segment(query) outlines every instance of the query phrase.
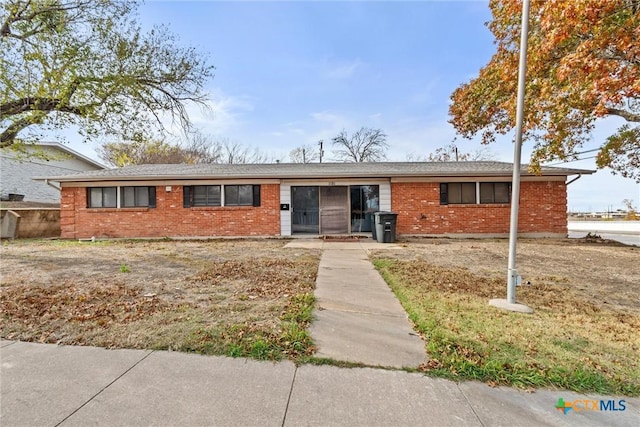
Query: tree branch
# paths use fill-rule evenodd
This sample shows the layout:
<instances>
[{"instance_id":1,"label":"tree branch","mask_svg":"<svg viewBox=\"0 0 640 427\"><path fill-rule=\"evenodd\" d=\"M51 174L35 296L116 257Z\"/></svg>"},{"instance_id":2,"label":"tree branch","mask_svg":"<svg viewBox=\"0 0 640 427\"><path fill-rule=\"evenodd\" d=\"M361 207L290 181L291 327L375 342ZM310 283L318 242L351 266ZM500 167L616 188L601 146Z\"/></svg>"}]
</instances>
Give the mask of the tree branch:
<instances>
[{"instance_id":1,"label":"tree branch","mask_svg":"<svg viewBox=\"0 0 640 427\"><path fill-rule=\"evenodd\" d=\"M35 119L29 116L21 118L15 121L0 134L0 148L8 147L12 145L19 132L23 129L35 123L41 123L43 119L46 114L42 114L40 118L36 117Z\"/></svg>"},{"instance_id":2,"label":"tree branch","mask_svg":"<svg viewBox=\"0 0 640 427\"><path fill-rule=\"evenodd\" d=\"M616 115L621 117L625 119L630 122L640 122L640 114L633 113L629 111L624 110L615 108L607 108L607 113L611 115Z\"/></svg>"},{"instance_id":3,"label":"tree branch","mask_svg":"<svg viewBox=\"0 0 640 427\"><path fill-rule=\"evenodd\" d=\"M81 114L82 112L80 108L71 106L63 105L61 99L40 97L25 97L5 103L0 106L0 117L10 116L20 114L29 111L40 111L45 112L54 111L58 111L75 114Z\"/></svg>"}]
</instances>

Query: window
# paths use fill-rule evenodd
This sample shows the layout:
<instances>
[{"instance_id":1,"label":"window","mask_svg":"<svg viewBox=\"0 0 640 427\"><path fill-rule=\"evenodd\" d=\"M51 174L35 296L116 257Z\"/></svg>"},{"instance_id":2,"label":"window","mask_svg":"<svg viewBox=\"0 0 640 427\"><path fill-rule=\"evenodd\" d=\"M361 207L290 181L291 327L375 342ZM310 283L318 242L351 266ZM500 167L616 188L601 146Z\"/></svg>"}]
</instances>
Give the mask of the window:
<instances>
[{"instance_id":1,"label":"window","mask_svg":"<svg viewBox=\"0 0 640 427\"><path fill-rule=\"evenodd\" d=\"M183 186L183 207L189 207L212 206L260 206L260 185L215 185L211 186ZM224 194L224 200L220 197Z\"/></svg>"},{"instance_id":2,"label":"window","mask_svg":"<svg viewBox=\"0 0 640 427\"><path fill-rule=\"evenodd\" d=\"M121 187L121 207L155 207L156 191L155 187L139 186L141 187Z\"/></svg>"},{"instance_id":3,"label":"window","mask_svg":"<svg viewBox=\"0 0 640 427\"><path fill-rule=\"evenodd\" d=\"M476 183L472 182L465 183L440 183L440 199L442 205L451 204L476 204Z\"/></svg>"},{"instance_id":4,"label":"window","mask_svg":"<svg viewBox=\"0 0 640 427\"><path fill-rule=\"evenodd\" d=\"M196 186L192 187L193 189L193 206L221 206L221 186Z\"/></svg>"},{"instance_id":5,"label":"window","mask_svg":"<svg viewBox=\"0 0 640 427\"><path fill-rule=\"evenodd\" d=\"M226 185L225 188L225 205L230 206L253 206L253 185Z\"/></svg>"},{"instance_id":6,"label":"window","mask_svg":"<svg viewBox=\"0 0 640 427\"><path fill-rule=\"evenodd\" d=\"M92 188L87 188L87 207L92 208L117 208L117 187L94 187Z\"/></svg>"},{"instance_id":7,"label":"window","mask_svg":"<svg viewBox=\"0 0 640 427\"><path fill-rule=\"evenodd\" d=\"M489 203L508 204L510 201L511 183L484 183L480 183L480 203L484 204Z\"/></svg>"},{"instance_id":8,"label":"window","mask_svg":"<svg viewBox=\"0 0 640 427\"><path fill-rule=\"evenodd\" d=\"M440 199L441 205L454 204L509 204L511 195L511 182L482 182L478 183L440 183ZM479 193L479 201L477 201L477 190Z\"/></svg>"}]
</instances>

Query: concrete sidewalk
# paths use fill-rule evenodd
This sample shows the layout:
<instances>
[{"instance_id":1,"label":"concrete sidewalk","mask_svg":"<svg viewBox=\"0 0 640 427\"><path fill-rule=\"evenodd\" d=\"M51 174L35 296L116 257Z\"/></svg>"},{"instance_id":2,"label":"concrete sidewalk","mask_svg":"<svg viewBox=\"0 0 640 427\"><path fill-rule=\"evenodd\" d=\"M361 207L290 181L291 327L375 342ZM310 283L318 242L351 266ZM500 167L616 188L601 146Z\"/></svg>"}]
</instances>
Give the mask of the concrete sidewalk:
<instances>
[{"instance_id":1,"label":"concrete sidewalk","mask_svg":"<svg viewBox=\"0 0 640 427\"><path fill-rule=\"evenodd\" d=\"M530 393L504 388L490 388L483 384L470 382L458 383L405 372L365 368L346 369L329 366L296 366L290 362L275 363L159 351L121 350L1 341L0 425L5 426L295 426L602 426L640 426L640 399L625 398L625 411L570 411L565 415L554 407L561 396L565 401L610 399L602 396L585 396L563 391L540 391Z\"/></svg>"},{"instance_id":2,"label":"concrete sidewalk","mask_svg":"<svg viewBox=\"0 0 640 427\"><path fill-rule=\"evenodd\" d=\"M368 365L399 368L404 367L416 367L427 360L424 342L412 328L405 311L393 293L369 260L367 253L367 249L400 249L399 246L372 242L367 239L351 242L323 242L318 240L306 242L307 247L322 242L323 252L317 276L315 294L317 302L310 333L317 348L315 356L321 358L360 363ZM295 241L288 245L301 244Z\"/></svg>"}]
</instances>

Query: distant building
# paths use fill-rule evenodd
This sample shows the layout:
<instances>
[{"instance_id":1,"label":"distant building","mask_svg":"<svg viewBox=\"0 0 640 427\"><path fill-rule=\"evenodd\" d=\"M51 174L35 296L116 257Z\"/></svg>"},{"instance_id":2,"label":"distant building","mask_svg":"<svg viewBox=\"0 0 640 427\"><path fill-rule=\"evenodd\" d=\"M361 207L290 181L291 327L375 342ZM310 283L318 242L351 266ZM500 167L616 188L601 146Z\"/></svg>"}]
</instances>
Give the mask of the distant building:
<instances>
[{"instance_id":1,"label":"distant building","mask_svg":"<svg viewBox=\"0 0 640 427\"><path fill-rule=\"evenodd\" d=\"M79 172L86 172L104 169L105 166L59 143L53 142L40 142L27 146L25 155L8 148L0 149L0 195L3 200L8 200L11 193L11 198L35 202L60 203L60 191L43 181L35 181L31 178L42 176L67 175Z\"/></svg>"}]
</instances>

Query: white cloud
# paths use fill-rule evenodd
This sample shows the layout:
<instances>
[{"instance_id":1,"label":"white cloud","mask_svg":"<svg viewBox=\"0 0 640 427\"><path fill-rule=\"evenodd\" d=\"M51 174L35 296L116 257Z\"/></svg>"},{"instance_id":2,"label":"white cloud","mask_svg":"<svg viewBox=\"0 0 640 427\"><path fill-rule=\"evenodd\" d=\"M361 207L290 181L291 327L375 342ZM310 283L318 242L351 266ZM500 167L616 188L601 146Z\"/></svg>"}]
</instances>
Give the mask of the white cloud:
<instances>
[{"instance_id":1,"label":"white cloud","mask_svg":"<svg viewBox=\"0 0 640 427\"><path fill-rule=\"evenodd\" d=\"M203 105L199 105L191 103L186 105L186 111L194 127L203 133L221 137L229 137L244 125L244 116L249 113L254 109L254 103L251 97L247 96L238 96L228 95L219 90L214 90L209 93L209 100ZM161 119L169 133L174 136L180 137L182 130L178 123L174 122L169 114L161 115Z\"/></svg>"},{"instance_id":2,"label":"white cloud","mask_svg":"<svg viewBox=\"0 0 640 427\"><path fill-rule=\"evenodd\" d=\"M211 94L211 99L207 104L206 108L196 107L189 110L189 115L195 126L199 128L206 133L217 135L228 135L242 125L244 114L253 110L254 106L250 97L246 96L230 96L225 94L220 91Z\"/></svg>"},{"instance_id":3,"label":"white cloud","mask_svg":"<svg viewBox=\"0 0 640 427\"><path fill-rule=\"evenodd\" d=\"M335 80L347 79L353 77L359 69L363 68L364 64L360 59L356 59L349 62L333 64L327 60L327 64L325 66L326 69L324 73L324 76L329 79L337 79Z\"/></svg>"}]
</instances>

